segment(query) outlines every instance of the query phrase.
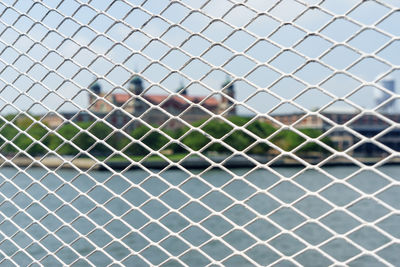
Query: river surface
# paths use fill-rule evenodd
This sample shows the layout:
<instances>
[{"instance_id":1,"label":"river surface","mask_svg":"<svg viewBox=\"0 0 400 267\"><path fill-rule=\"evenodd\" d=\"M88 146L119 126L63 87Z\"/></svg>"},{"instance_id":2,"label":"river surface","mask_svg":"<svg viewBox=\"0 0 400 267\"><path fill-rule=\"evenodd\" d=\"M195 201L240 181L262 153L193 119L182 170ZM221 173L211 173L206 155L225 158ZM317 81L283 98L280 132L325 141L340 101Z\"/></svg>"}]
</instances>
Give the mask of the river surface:
<instances>
[{"instance_id":1,"label":"river surface","mask_svg":"<svg viewBox=\"0 0 400 267\"><path fill-rule=\"evenodd\" d=\"M104 171L92 171L87 173L64 169L51 173L39 168L31 168L25 172L9 167L0 169L0 266L26 266L36 261L46 266L60 266L62 260L64 265L87 266L89 261L96 266L106 266L114 263L129 266L161 265L166 266L202 266L216 264L215 266L249 266L256 265L291 266L295 263L306 266L327 266L342 263L351 266L400 266L400 166L387 166L380 169L383 175L370 171L364 171L349 178L357 169L352 167L333 167L323 169L334 177L312 170L295 175L302 169L294 168L275 168L276 173L263 169L252 171L241 169L232 170L234 175L215 169L202 174L177 170L147 172L143 170L135 170L119 175ZM287 255L291 260L282 260Z\"/></svg>"}]
</instances>

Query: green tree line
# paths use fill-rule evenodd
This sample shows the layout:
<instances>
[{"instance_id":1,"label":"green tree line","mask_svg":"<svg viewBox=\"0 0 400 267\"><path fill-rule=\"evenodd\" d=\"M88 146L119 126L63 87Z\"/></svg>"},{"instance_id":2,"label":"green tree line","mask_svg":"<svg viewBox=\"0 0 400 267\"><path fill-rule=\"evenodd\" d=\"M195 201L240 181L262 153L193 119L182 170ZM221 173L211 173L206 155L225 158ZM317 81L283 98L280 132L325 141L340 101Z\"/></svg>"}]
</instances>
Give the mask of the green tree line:
<instances>
[{"instance_id":1,"label":"green tree line","mask_svg":"<svg viewBox=\"0 0 400 267\"><path fill-rule=\"evenodd\" d=\"M267 138L276 145L286 151L291 151L303 143L305 139L295 132L288 130L282 130L271 138L269 137L278 130L270 124L258 120L248 123L250 118L236 117L228 118L233 125L243 126L257 138L253 137L244 130L236 129L224 121L215 119L209 122L201 121L194 123L192 127L185 127L173 130L166 130L155 127L140 126L133 130L127 132L128 138L120 132L114 132L112 128L103 122L81 122L74 124L65 124L55 130L50 132L38 123L27 118L11 121L11 116L0 122L0 145L2 154L16 154L20 149L34 156L44 154L51 150L61 155L75 155L79 152L77 148L96 156L109 156L113 150L121 151L125 154L135 156L146 155L153 150L158 150L162 148L171 152L184 154L188 152L181 144L197 151L205 147L204 151L225 154L235 150L244 151L249 154L265 155L272 151L266 140ZM308 143L299 149L299 153L317 152L321 153L325 150L316 143ZM312 138L316 138L322 134L321 130L311 129L300 129L304 134ZM331 142L327 137L321 140L330 146ZM165 145L172 140L180 140L171 144ZM74 144L74 145L64 141L60 136ZM204 135L198 128L206 133ZM35 145L33 140L38 141ZM96 143L96 139L101 141Z\"/></svg>"}]
</instances>

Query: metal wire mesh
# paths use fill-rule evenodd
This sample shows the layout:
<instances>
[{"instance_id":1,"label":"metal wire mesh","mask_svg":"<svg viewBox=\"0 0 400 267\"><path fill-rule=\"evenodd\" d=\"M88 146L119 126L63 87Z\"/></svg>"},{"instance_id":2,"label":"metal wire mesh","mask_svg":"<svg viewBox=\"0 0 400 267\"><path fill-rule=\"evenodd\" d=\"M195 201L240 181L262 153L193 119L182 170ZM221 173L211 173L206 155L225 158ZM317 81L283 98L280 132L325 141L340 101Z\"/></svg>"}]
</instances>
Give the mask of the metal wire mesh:
<instances>
[{"instance_id":1,"label":"metal wire mesh","mask_svg":"<svg viewBox=\"0 0 400 267\"><path fill-rule=\"evenodd\" d=\"M399 1L321 0L203 0L199 1L151 0L86 1L70 0L44 1L12 0L0 2L0 103L1 110L0 259L3 266L55 266L60 265L83 266L330 266L343 264L353 266L400 266L399 167L398 95L395 91L399 64Z\"/></svg>"}]
</instances>

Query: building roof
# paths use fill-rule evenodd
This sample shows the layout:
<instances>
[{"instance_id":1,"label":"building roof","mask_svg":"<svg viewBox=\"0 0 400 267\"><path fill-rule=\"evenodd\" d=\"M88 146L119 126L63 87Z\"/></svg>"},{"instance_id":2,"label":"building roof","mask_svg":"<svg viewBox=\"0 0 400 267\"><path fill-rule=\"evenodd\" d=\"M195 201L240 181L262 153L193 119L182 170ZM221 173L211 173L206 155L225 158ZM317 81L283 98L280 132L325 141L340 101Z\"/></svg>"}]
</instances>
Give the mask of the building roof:
<instances>
[{"instance_id":1,"label":"building roof","mask_svg":"<svg viewBox=\"0 0 400 267\"><path fill-rule=\"evenodd\" d=\"M207 106L218 106L218 102L219 103L217 99L213 97L206 98L205 96L191 96L184 95L180 96L174 96L170 97L168 101L173 101L178 103L182 105L188 104L188 103L184 98L188 100L193 103L198 103L204 100L203 104ZM165 95L145 95L144 98L150 102L154 104L159 104L163 101L169 96Z\"/></svg>"},{"instance_id":2,"label":"building roof","mask_svg":"<svg viewBox=\"0 0 400 267\"><path fill-rule=\"evenodd\" d=\"M170 97L168 101L172 101L183 105L189 104L188 103L184 98L185 98L191 102L195 103L199 103L200 102L206 98L205 96L189 96L185 95L183 96L174 96ZM144 95L144 98L151 103L157 105L164 101L168 96L169 95ZM114 98L117 103L124 103L130 100L132 95L128 94L113 94ZM219 103L217 99L213 97L208 97L203 103L203 105L207 106L214 107L218 106L218 102Z\"/></svg>"},{"instance_id":3,"label":"building roof","mask_svg":"<svg viewBox=\"0 0 400 267\"><path fill-rule=\"evenodd\" d=\"M119 103L124 103L130 100L132 96L129 94L113 94L113 96L116 102Z\"/></svg>"}]
</instances>

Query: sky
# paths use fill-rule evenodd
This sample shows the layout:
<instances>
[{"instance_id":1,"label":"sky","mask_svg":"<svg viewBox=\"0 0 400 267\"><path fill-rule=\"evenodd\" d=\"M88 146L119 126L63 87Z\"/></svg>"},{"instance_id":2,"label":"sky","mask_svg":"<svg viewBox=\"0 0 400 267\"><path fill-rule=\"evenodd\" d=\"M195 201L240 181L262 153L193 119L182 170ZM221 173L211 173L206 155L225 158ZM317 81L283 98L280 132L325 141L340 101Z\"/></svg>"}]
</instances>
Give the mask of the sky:
<instances>
[{"instance_id":1,"label":"sky","mask_svg":"<svg viewBox=\"0 0 400 267\"><path fill-rule=\"evenodd\" d=\"M315 110L329 106L328 110L357 111L355 107L341 100L346 99L363 108L372 109L376 108L375 97L386 93L377 93L381 79L395 79L399 91L400 81L400 40L395 40L400 34L400 12L392 11L400 6L400 0L363 1L359 0L189 0L176 1L166 0L129 0L109 1L45 0L41 1L21 0L8 0L0 2L0 114L15 113L17 109L38 114L54 111L78 111L88 107L87 87L97 79L105 92L124 92L131 77L137 73L144 79L148 94L169 94L175 92L182 82L187 87L189 94L219 96L222 84L229 76L234 81L240 113L246 115L263 113L274 114L289 112L302 112L301 108Z\"/></svg>"}]
</instances>

